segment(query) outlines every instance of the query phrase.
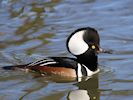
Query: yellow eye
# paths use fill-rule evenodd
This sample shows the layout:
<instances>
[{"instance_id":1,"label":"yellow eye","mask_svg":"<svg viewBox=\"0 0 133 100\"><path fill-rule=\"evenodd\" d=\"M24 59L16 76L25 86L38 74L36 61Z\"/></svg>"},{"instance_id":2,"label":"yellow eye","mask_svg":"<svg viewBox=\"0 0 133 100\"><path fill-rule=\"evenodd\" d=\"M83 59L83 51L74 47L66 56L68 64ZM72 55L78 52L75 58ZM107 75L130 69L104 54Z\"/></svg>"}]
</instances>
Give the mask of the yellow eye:
<instances>
[{"instance_id":1,"label":"yellow eye","mask_svg":"<svg viewBox=\"0 0 133 100\"><path fill-rule=\"evenodd\" d=\"M90 48L95 49L96 48L95 45L91 45L93 46Z\"/></svg>"}]
</instances>

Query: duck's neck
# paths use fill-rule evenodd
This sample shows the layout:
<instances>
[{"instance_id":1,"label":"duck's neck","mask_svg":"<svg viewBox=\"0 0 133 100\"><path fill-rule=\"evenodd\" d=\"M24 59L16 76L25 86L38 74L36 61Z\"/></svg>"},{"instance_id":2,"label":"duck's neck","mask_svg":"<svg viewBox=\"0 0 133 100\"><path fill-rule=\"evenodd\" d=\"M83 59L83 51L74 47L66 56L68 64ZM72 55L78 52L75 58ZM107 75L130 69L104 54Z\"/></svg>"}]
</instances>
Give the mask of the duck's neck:
<instances>
[{"instance_id":1,"label":"duck's neck","mask_svg":"<svg viewBox=\"0 0 133 100\"><path fill-rule=\"evenodd\" d=\"M98 67L98 57L96 55L90 56L79 55L78 57L77 55L77 61L82 64L83 64L87 67L92 71L96 71Z\"/></svg>"}]
</instances>

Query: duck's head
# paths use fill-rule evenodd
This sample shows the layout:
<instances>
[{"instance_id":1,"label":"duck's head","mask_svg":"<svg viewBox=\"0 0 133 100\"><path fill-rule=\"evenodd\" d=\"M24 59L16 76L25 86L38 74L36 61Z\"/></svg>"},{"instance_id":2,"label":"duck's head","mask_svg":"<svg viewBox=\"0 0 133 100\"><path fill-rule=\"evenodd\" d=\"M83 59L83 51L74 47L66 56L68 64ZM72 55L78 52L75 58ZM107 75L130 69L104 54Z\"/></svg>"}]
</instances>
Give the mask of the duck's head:
<instances>
[{"instance_id":1,"label":"duck's head","mask_svg":"<svg viewBox=\"0 0 133 100\"><path fill-rule=\"evenodd\" d=\"M100 47L100 39L98 33L94 28L87 27L85 28L81 28L76 30L68 37L67 42L67 48L70 53L77 57L89 58L89 57L93 58L91 57L97 56L98 51L99 53Z\"/></svg>"}]
</instances>

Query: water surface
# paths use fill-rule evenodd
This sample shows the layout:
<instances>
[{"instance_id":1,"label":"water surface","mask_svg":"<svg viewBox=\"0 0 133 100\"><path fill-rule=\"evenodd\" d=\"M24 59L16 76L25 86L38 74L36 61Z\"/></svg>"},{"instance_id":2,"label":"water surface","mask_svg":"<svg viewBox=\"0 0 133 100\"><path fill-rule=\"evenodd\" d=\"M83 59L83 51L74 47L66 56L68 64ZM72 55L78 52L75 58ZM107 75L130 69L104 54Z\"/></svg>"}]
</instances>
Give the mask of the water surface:
<instances>
[{"instance_id":1,"label":"water surface","mask_svg":"<svg viewBox=\"0 0 133 100\"><path fill-rule=\"evenodd\" d=\"M87 81L80 81L82 82L59 80L54 77L39 77L34 73L26 73L19 71L10 71L0 70L0 100L61 100L68 100L74 94L83 93L85 97L88 91L89 97L93 100L133 100L133 74L132 70L133 62L133 27L132 23L133 17L132 7L133 1L131 0L91 0L27 0L1 0L0 3L0 66L20 64L28 63L35 60L43 58L47 56L72 56L66 51L65 42L67 37L73 31L78 28L83 27L89 26L93 27L97 29L100 35L101 39L101 47L113 50L113 54L99 54L99 63L101 70L101 72Z\"/></svg>"}]
</instances>

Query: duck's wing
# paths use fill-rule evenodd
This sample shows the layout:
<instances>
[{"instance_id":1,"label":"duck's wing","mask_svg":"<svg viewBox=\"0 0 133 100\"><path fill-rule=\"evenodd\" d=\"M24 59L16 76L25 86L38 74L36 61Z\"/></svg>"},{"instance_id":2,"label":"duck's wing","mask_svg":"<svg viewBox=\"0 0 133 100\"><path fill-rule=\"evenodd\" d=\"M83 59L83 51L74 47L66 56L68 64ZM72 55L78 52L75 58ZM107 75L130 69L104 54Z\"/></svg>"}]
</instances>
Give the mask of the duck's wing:
<instances>
[{"instance_id":1,"label":"duck's wing","mask_svg":"<svg viewBox=\"0 0 133 100\"><path fill-rule=\"evenodd\" d=\"M40 73L41 75L50 74L62 76L72 77L76 77L76 73L77 75L76 70L77 64L76 59L63 57L49 57L51 58L46 58L42 60L37 61L29 64L28 66L27 64L27 69L29 69Z\"/></svg>"},{"instance_id":2,"label":"duck's wing","mask_svg":"<svg viewBox=\"0 0 133 100\"><path fill-rule=\"evenodd\" d=\"M39 60L36 61L28 64L21 65L7 66L2 67L2 68L7 70L11 70L20 69L18 68L23 69L30 69L34 70L34 67L36 69L42 67L42 68L47 66L48 67L59 67L70 68L75 69L77 67L77 63L75 58L61 57L47 57L47 58Z\"/></svg>"},{"instance_id":3,"label":"duck's wing","mask_svg":"<svg viewBox=\"0 0 133 100\"><path fill-rule=\"evenodd\" d=\"M43 67L47 66L52 67L62 67L75 69L77 66L77 62L75 58L61 57L47 57L49 58L44 58L46 59L39 60L35 62L28 64L27 67L35 67L36 66Z\"/></svg>"}]
</instances>

